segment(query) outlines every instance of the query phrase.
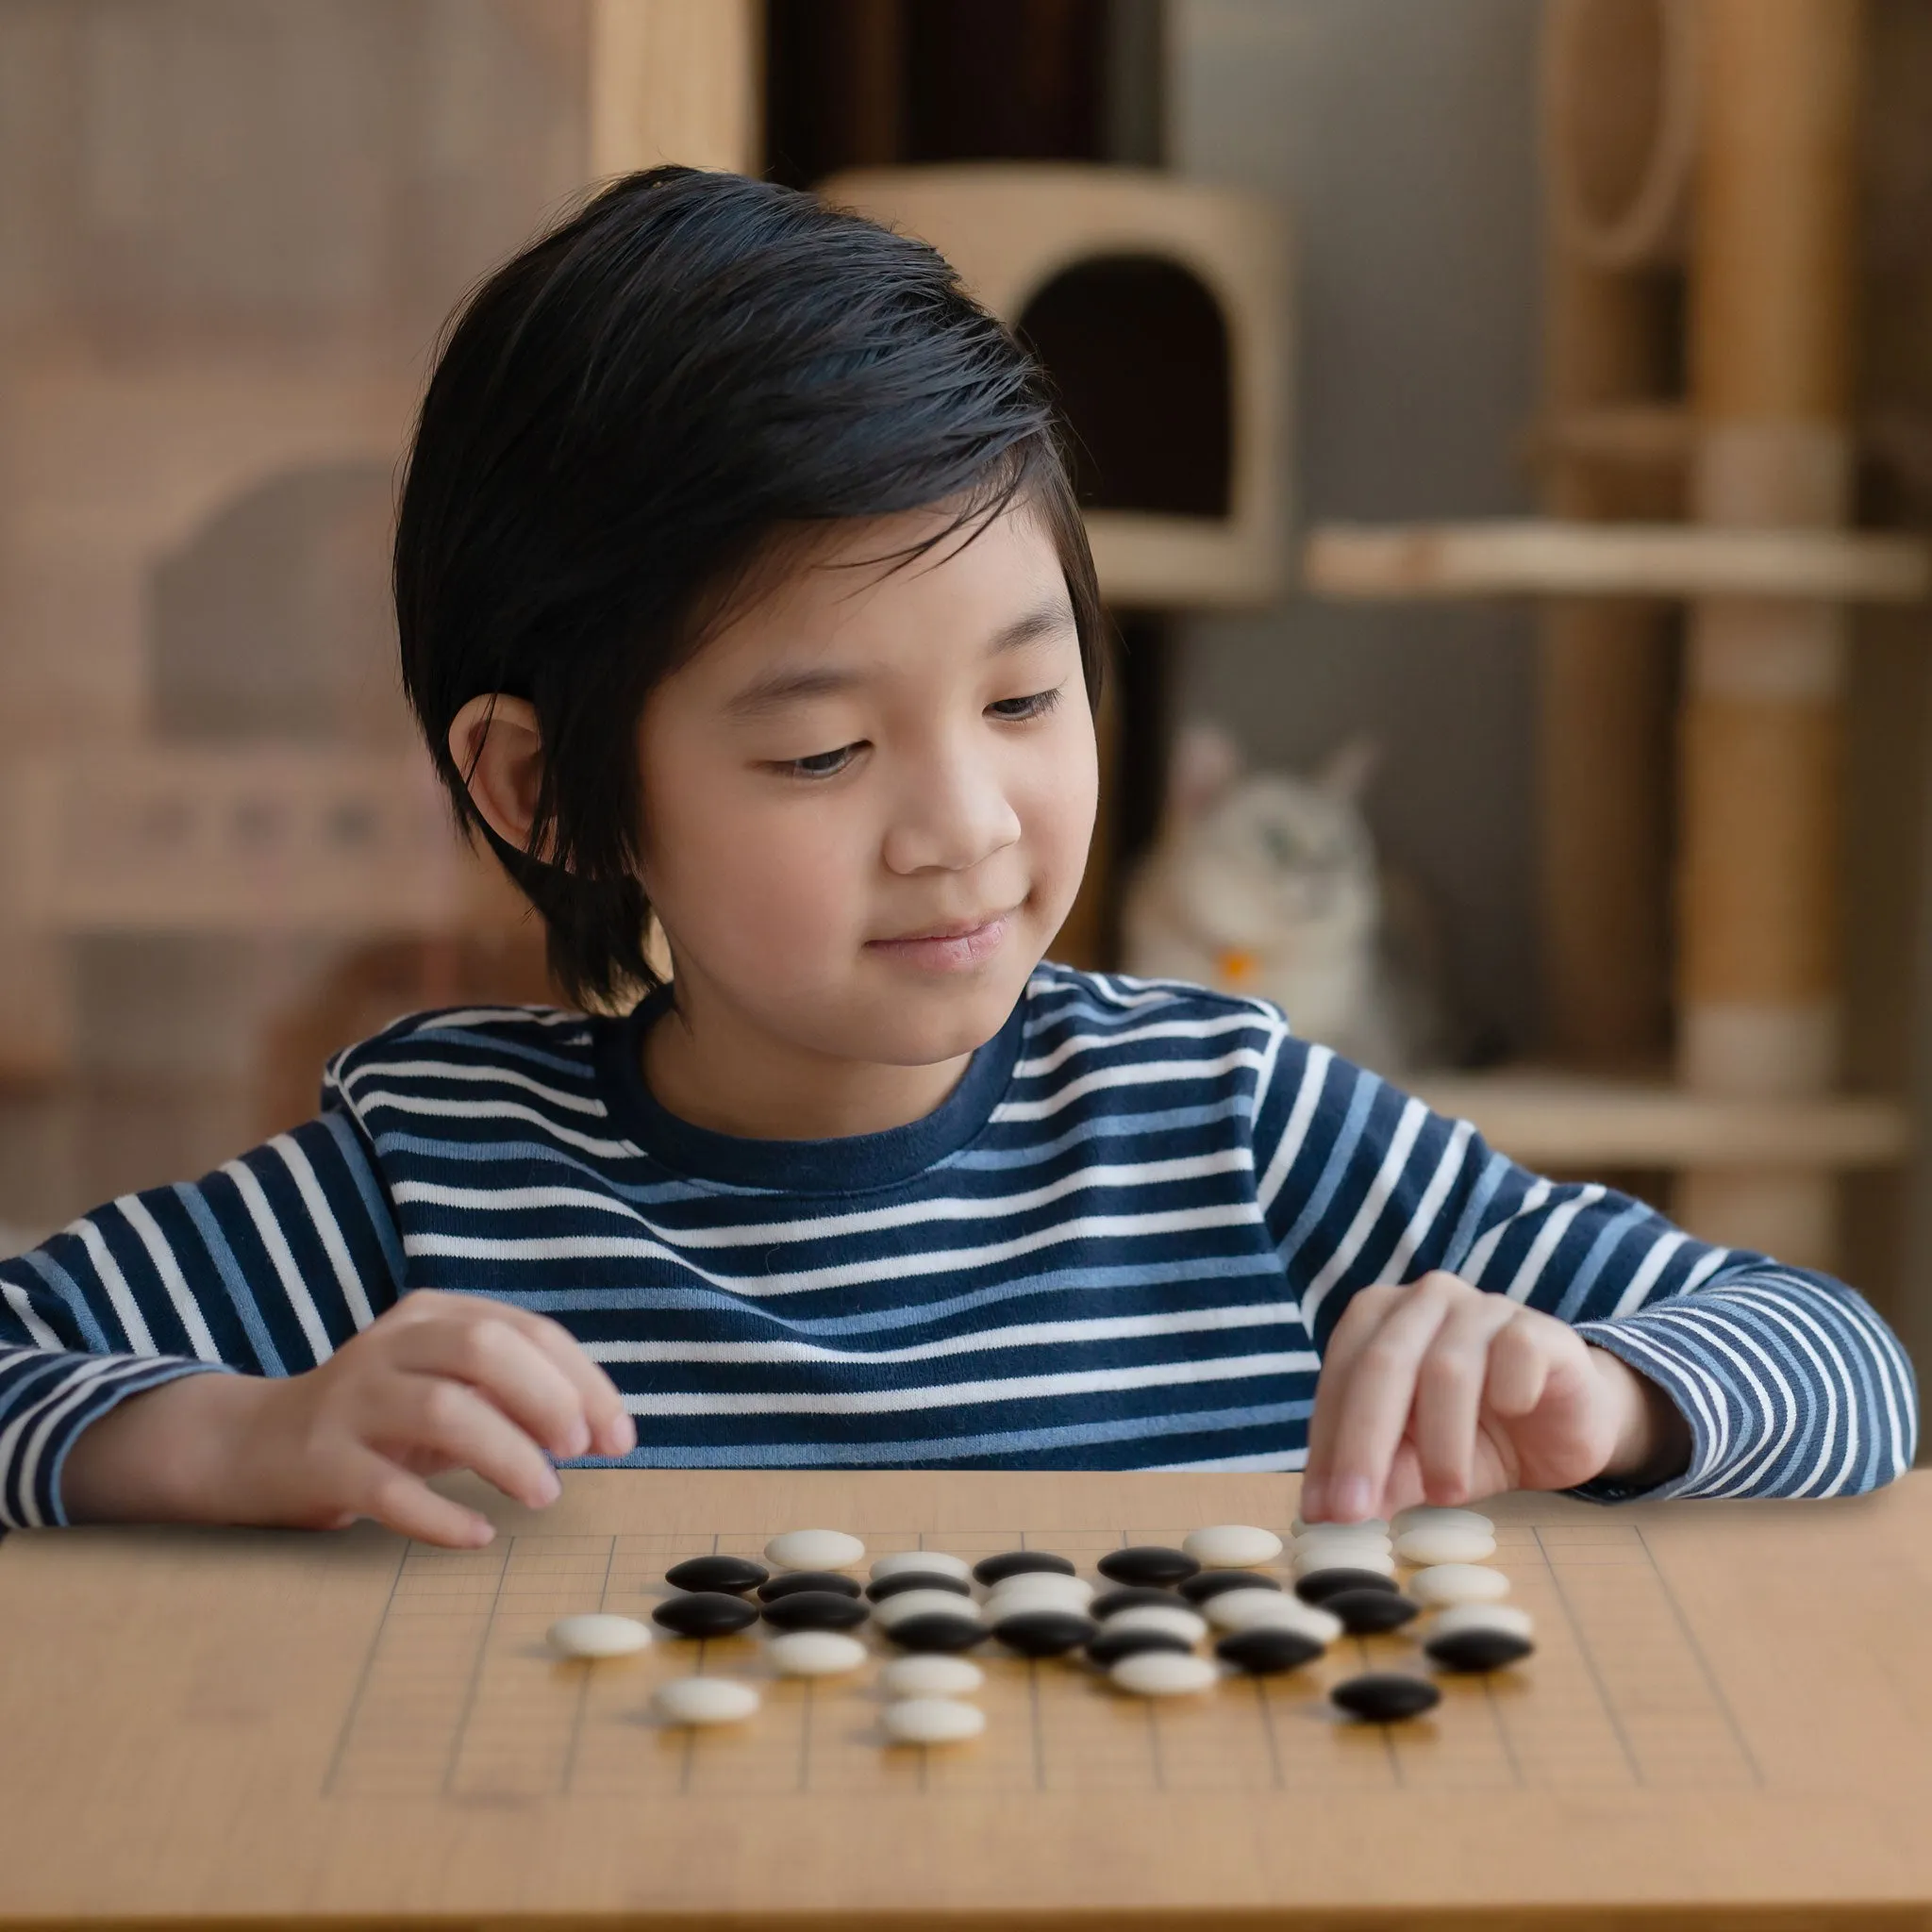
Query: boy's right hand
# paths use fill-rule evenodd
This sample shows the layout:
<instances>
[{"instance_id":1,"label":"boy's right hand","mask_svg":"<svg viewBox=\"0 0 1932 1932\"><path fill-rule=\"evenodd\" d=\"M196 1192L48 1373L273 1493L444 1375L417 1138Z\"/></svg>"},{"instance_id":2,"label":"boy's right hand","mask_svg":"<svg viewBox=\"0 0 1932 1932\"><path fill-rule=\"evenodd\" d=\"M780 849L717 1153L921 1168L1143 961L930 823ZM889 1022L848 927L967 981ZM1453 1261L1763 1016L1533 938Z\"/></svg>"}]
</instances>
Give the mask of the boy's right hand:
<instances>
[{"instance_id":1,"label":"boy's right hand","mask_svg":"<svg viewBox=\"0 0 1932 1932\"><path fill-rule=\"evenodd\" d=\"M560 1492L551 1458L627 1454L636 1432L615 1386L561 1324L494 1300L433 1291L408 1294L317 1369L288 1378L197 1374L130 1398L75 1439L63 1473L62 1500L70 1521L173 1521L328 1528L368 1516L405 1535L451 1547L480 1547L494 1535L488 1519L431 1491L425 1477L451 1470L471 1469L518 1502L542 1507Z\"/></svg>"}]
</instances>

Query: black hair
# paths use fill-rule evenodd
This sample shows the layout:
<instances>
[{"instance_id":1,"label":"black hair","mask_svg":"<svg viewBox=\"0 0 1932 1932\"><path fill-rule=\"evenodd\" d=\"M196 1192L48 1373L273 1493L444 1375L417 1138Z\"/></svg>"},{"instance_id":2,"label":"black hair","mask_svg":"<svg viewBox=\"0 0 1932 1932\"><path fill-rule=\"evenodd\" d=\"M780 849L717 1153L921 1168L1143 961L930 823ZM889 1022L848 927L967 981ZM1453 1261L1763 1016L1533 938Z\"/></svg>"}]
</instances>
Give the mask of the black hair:
<instances>
[{"instance_id":1,"label":"black hair","mask_svg":"<svg viewBox=\"0 0 1932 1932\"><path fill-rule=\"evenodd\" d=\"M641 823L636 727L650 691L697 648L731 591L788 532L835 519L873 518L943 504L957 513L926 544L1024 502L1056 543L1075 619L1090 703L1096 701L1107 645L1097 584L1057 417L1041 372L1009 330L975 302L932 247L799 192L733 175L666 166L624 177L479 284L449 327L419 414L402 493L393 558L403 684L463 827L490 845L545 923L552 974L574 1001L609 1006L656 985L645 951L649 908L637 875ZM528 700L541 723L544 770L528 852L510 848L483 823L447 745L450 724L466 701L493 691Z\"/></svg>"}]
</instances>

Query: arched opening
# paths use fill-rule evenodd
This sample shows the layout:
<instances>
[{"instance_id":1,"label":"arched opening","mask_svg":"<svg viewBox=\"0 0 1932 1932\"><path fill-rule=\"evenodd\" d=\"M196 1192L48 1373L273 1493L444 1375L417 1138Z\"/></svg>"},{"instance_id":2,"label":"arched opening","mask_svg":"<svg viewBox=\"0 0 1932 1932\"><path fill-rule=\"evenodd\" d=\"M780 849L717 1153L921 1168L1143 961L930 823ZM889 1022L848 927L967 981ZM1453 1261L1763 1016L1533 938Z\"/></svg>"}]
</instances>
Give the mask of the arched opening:
<instances>
[{"instance_id":1,"label":"arched opening","mask_svg":"<svg viewBox=\"0 0 1932 1932\"><path fill-rule=\"evenodd\" d=\"M1051 375L1075 439L1075 484L1084 508L1208 519L1226 519L1231 500L1232 375L1227 324L1210 291L1193 275L1171 259L1144 255L1095 256L1065 269L1041 287L1025 307L1018 327Z\"/></svg>"}]
</instances>

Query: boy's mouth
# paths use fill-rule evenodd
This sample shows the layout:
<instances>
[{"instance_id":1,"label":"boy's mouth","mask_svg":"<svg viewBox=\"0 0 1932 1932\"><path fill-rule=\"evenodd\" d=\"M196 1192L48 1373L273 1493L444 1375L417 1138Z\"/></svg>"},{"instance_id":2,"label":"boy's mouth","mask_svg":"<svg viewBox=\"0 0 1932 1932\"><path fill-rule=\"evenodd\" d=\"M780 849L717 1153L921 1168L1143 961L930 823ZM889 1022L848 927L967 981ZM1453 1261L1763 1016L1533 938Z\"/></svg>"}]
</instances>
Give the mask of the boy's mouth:
<instances>
[{"instance_id":1,"label":"boy's mouth","mask_svg":"<svg viewBox=\"0 0 1932 1932\"><path fill-rule=\"evenodd\" d=\"M908 965L940 972L966 970L982 963L995 953L1006 938L1012 914L1010 910L957 921L939 923L908 934L868 941L866 950Z\"/></svg>"}]
</instances>

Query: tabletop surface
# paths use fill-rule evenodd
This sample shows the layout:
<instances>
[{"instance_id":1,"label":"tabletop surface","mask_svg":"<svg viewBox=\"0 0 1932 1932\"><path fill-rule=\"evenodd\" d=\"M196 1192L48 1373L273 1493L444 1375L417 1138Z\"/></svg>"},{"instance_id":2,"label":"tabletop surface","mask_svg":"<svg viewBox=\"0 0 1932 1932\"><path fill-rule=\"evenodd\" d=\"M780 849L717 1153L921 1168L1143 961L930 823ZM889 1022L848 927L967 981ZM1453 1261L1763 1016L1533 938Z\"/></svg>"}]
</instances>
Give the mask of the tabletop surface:
<instances>
[{"instance_id":1,"label":"tabletop surface","mask_svg":"<svg viewBox=\"0 0 1932 1932\"><path fill-rule=\"evenodd\" d=\"M647 1615L672 1562L708 1550L756 1552L775 1530L810 1524L853 1530L876 1553L923 1545L971 1557L1023 1544L1063 1551L1088 1574L1106 1549L1232 1520L1287 1530L1298 1485L1282 1475L575 1472L546 1512L491 1503L500 1535L481 1553L442 1553L365 1526L339 1535L110 1529L18 1534L0 1541L0 1923L225 1914L250 1919L674 1924L792 1914L930 1925L934 1907L1017 1925L1137 1913L1178 1923L1320 1923L1368 1908L1471 1921L1504 1909L1679 1912L1707 1924L1797 1907L1849 1919L1932 1895L1932 1474L1849 1501L1595 1507L1543 1495L1497 1499L1498 1563L1539 1626L1538 1655L1507 1674L1451 1681L1429 1719L1389 1728L1341 1722L1324 1689L1369 1665L1420 1668L1407 1636L1346 1641L1309 1670L1157 1706L1127 1699L1081 1665L988 1657L983 1739L932 1753L882 1744L874 1671L809 1685L766 1678L754 1640L658 1643L637 1658L588 1666L555 1659L542 1634L557 1615L601 1607ZM766 1703L746 1725L694 1735L652 1721L650 1687L695 1668L758 1679Z\"/></svg>"}]
</instances>

